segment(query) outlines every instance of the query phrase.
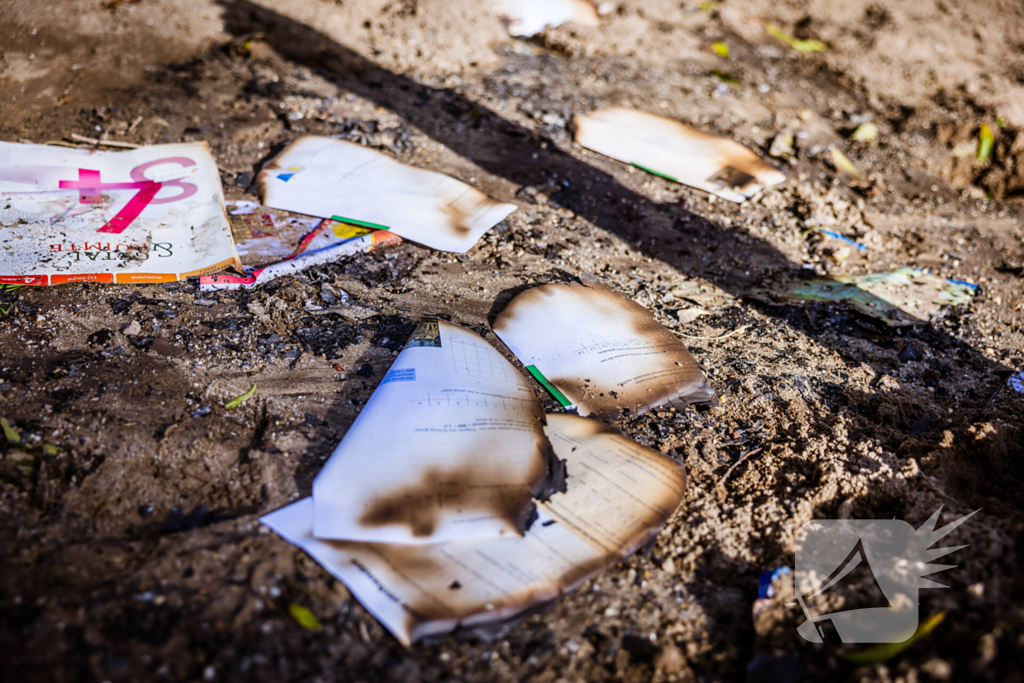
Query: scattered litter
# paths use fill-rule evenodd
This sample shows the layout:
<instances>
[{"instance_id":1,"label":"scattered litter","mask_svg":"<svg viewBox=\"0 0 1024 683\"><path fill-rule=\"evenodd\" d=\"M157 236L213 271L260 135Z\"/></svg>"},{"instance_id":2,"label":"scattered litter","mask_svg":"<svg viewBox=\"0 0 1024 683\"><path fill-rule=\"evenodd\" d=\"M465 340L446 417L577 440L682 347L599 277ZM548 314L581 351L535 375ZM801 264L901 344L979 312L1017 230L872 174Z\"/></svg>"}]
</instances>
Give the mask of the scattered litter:
<instances>
[{"instance_id":1,"label":"scattered litter","mask_svg":"<svg viewBox=\"0 0 1024 683\"><path fill-rule=\"evenodd\" d=\"M1024 372L1017 370L1007 380L1007 385L1011 387L1015 391L1019 393L1024 393Z\"/></svg>"},{"instance_id":2,"label":"scattered litter","mask_svg":"<svg viewBox=\"0 0 1024 683\"><path fill-rule=\"evenodd\" d=\"M246 266L244 276L217 274L200 278L200 290L204 292L255 287L282 276L294 274L312 266L334 262L351 255L369 252L382 247L399 243L403 239L391 232L348 225L330 220L318 221L319 226L302 238L295 250L281 261L257 268Z\"/></svg>"},{"instance_id":3,"label":"scattered litter","mask_svg":"<svg viewBox=\"0 0 1024 683\"><path fill-rule=\"evenodd\" d=\"M688 324L694 321L700 317L709 314L707 310L701 307L691 307L693 308L682 309L676 312L676 317L681 324Z\"/></svg>"},{"instance_id":4,"label":"scattered litter","mask_svg":"<svg viewBox=\"0 0 1024 683\"><path fill-rule=\"evenodd\" d=\"M212 406L208 405L204 405L191 412L191 418L197 418L204 417L212 412Z\"/></svg>"},{"instance_id":5,"label":"scattered litter","mask_svg":"<svg viewBox=\"0 0 1024 683\"><path fill-rule=\"evenodd\" d=\"M246 267L257 268L266 266L286 258L296 252L296 245L302 244L304 238L321 224L322 219L305 217L298 218L290 215L286 212L262 208L257 205L260 210L229 216L233 236L239 256Z\"/></svg>"},{"instance_id":6,"label":"scattered litter","mask_svg":"<svg viewBox=\"0 0 1024 683\"><path fill-rule=\"evenodd\" d=\"M305 629L311 631L320 631L323 627L319 620L310 610L295 603L289 603L289 614Z\"/></svg>"},{"instance_id":7,"label":"scattered litter","mask_svg":"<svg viewBox=\"0 0 1024 683\"><path fill-rule=\"evenodd\" d=\"M791 131L785 131L775 136L770 146L768 153L772 158L787 159L793 157L796 153L794 146L795 137Z\"/></svg>"},{"instance_id":8,"label":"scattered litter","mask_svg":"<svg viewBox=\"0 0 1024 683\"><path fill-rule=\"evenodd\" d=\"M969 302L977 290L977 286L969 283L937 277L923 270L908 268L900 268L892 272L853 276L843 276L832 279L816 279L794 283L779 295L768 295L794 301L825 301L846 303L863 313L880 319L893 327L934 320L942 315L945 307L955 307Z\"/></svg>"},{"instance_id":9,"label":"scattered litter","mask_svg":"<svg viewBox=\"0 0 1024 683\"><path fill-rule=\"evenodd\" d=\"M610 108L574 118L576 142L586 148L671 180L705 191L734 202L742 202L764 189L784 181L785 175L760 159L756 154L734 141L710 135L666 118L630 109Z\"/></svg>"},{"instance_id":10,"label":"scattered litter","mask_svg":"<svg viewBox=\"0 0 1024 683\"><path fill-rule=\"evenodd\" d=\"M446 175L404 165L381 153L351 142L316 136L306 136L296 140L271 161L255 180L266 206L329 219L363 227L390 231L402 237L439 250L463 253L469 250L486 231L509 215L517 206L497 202L470 186Z\"/></svg>"},{"instance_id":11,"label":"scattered litter","mask_svg":"<svg viewBox=\"0 0 1024 683\"><path fill-rule=\"evenodd\" d=\"M248 215L253 213L261 207L257 202L249 200L237 200L226 202L226 206L228 207L229 215L234 216Z\"/></svg>"},{"instance_id":12,"label":"scattered litter","mask_svg":"<svg viewBox=\"0 0 1024 683\"><path fill-rule=\"evenodd\" d=\"M859 125L850 136L849 140L856 142L873 143L877 141L879 133L877 126L871 122L866 122Z\"/></svg>"},{"instance_id":13,"label":"scattered litter","mask_svg":"<svg viewBox=\"0 0 1024 683\"><path fill-rule=\"evenodd\" d=\"M496 319L493 326L494 331L540 383L565 407L576 407L580 415L596 414L605 418L614 418L624 413L637 414L669 404L708 402L715 396L698 364L686 348L673 333L658 323L646 309L593 279L586 284L546 284L529 289L514 297Z\"/></svg>"},{"instance_id":14,"label":"scattered litter","mask_svg":"<svg viewBox=\"0 0 1024 683\"><path fill-rule=\"evenodd\" d=\"M831 159L836 170L857 178L861 177L860 173L851 161L846 157L844 153L834 146L830 147Z\"/></svg>"},{"instance_id":15,"label":"scattered litter","mask_svg":"<svg viewBox=\"0 0 1024 683\"><path fill-rule=\"evenodd\" d=\"M228 203L235 207L230 213L231 228L238 252L243 264L245 276L224 274L200 278L201 292L225 289L250 288L287 274L292 274L314 265L336 261L353 254L367 252L382 246L399 243L402 238L392 233L326 219L297 216L285 211L263 207L255 202L244 200Z\"/></svg>"},{"instance_id":16,"label":"scattered litter","mask_svg":"<svg viewBox=\"0 0 1024 683\"><path fill-rule=\"evenodd\" d=\"M261 521L288 541L302 548L351 590L357 599L405 646L424 638L441 636L457 630L480 636L500 636L529 613L555 600L652 540L679 504L685 491L686 477L681 465L657 452L646 448L595 421L566 414L548 415L546 433L557 457L565 460L573 481L569 490L539 505L538 518L521 539L517 537L413 546L375 543L337 543L320 540L314 532L314 499L307 498L263 517Z\"/></svg>"},{"instance_id":17,"label":"scattered litter","mask_svg":"<svg viewBox=\"0 0 1024 683\"><path fill-rule=\"evenodd\" d=\"M255 394L257 387L257 383L254 383L251 389L233 399L224 405L224 408L229 409L237 407L250 398Z\"/></svg>"},{"instance_id":18,"label":"scattered litter","mask_svg":"<svg viewBox=\"0 0 1024 683\"><path fill-rule=\"evenodd\" d=\"M769 23L765 26L765 30L773 37L785 43L794 49L801 52L823 52L828 51L828 47L824 42L813 39L799 39L787 33L773 23Z\"/></svg>"},{"instance_id":19,"label":"scattered litter","mask_svg":"<svg viewBox=\"0 0 1024 683\"><path fill-rule=\"evenodd\" d=\"M867 250L866 246L850 238L835 232L827 230L819 230L820 233L827 236L840 241L857 248L859 250Z\"/></svg>"},{"instance_id":20,"label":"scattered litter","mask_svg":"<svg viewBox=\"0 0 1024 683\"><path fill-rule=\"evenodd\" d=\"M818 228L810 231L810 238L812 241L813 251L837 263L849 258L853 253L853 247L860 251L866 251L867 247L850 238L835 232ZM848 246L837 247L825 244L825 237L839 241Z\"/></svg>"},{"instance_id":21,"label":"scattered litter","mask_svg":"<svg viewBox=\"0 0 1024 683\"><path fill-rule=\"evenodd\" d=\"M595 26L599 25L598 12L594 5L586 0L490 0L491 7L502 19L510 35L517 37L529 37L541 32L550 27L555 27L568 22L574 22L583 26Z\"/></svg>"},{"instance_id":22,"label":"scattered litter","mask_svg":"<svg viewBox=\"0 0 1024 683\"><path fill-rule=\"evenodd\" d=\"M791 574L792 570L787 566L781 566L772 571L764 571L759 575L758 584L758 599L764 599L774 597L775 592L773 584L776 579Z\"/></svg>"},{"instance_id":23,"label":"scattered litter","mask_svg":"<svg viewBox=\"0 0 1024 683\"><path fill-rule=\"evenodd\" d=\"M0 283L46 286L71 282L134 283L168 282L213 272L232 265L241 270L224 210L219 173L205 142L152 146L126 152L108 152L0 142Z\"/></svg>"},{"instance_id":24,"label":"scattered litter","mask_svg":"<svg viewBox=\"0 0 1024 683\"><path fill-rule=\"evenodd\" d=\"M944 619L947 611L942 611L920 624L913 635L901 642L888 643L872 646L857 652L850 652L838 651L837 654L842 658L850 662L861 666L879 663L887 660L902 652L919 640L930 634Z\"/></svg>"},{"instance_id":25,"label":"scattered litter","mask_svg":"<svg viewBox=\"0 0 1024 683\"><path fill-rule=\"evenodd\" d=\"M994 143L994 137L990 127L986 124L981 124L979 131L977 154L977 161L982 164L990 158Z\"/></svg>"},{"instance_id":26,"label":"scattered litter","mask_svg":"<svg viewBox=\"0 0 1024 683\"><path fill-rule=\"evenodd\" d=\"M317 538L385 543L422 544L456 540L521 536L532 520L534 496L543 499L565 488L564 474L544 434L542 405L521 373L482 338L460 327L440 320L427 320L420 324L313 483Z\"/></svg>"}]
</instances>

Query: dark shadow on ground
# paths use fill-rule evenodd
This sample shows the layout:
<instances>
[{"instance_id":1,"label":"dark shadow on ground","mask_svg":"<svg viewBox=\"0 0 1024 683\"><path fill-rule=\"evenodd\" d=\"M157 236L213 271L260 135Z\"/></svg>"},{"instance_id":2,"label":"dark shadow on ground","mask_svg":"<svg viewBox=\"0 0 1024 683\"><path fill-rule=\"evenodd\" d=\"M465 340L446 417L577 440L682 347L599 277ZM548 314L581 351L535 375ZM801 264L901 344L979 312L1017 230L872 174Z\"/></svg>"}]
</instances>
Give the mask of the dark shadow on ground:
<instances>
[{"instance_id":1,"label":"dark shadow on ground","mask_svg":"<svg viewBox=\"0 0 1024 683\"><path fill-rule=\"evenodd\" d=\"M429 87L387 70L306 25L245 0L223 0L226 31L238 36L259 35L285 59L312 69L342 89L369 100L399 116L419 130L490 173L522 186L560 186L564 188L550 196L550 203L569 210L682 273L703 278L735 296L746 296L770 277L795 275L801 268L767 242L740 228L725 228L689 212L680 205L657 203L627 188L609 174L565 152L552 142L450 89ZM854 320L827 307L761 306L763 312L807 334L818 343L835 349L849 362L858 362L845 353L844 336L857 336L878 343L904 344L893 331ZM898 335L908 336L956 358L951 374L975 373L993 378L988 394L968 397L980 406L999 387L1009 370L957 339L926 322Z\"/></svg>"}]
</instances>

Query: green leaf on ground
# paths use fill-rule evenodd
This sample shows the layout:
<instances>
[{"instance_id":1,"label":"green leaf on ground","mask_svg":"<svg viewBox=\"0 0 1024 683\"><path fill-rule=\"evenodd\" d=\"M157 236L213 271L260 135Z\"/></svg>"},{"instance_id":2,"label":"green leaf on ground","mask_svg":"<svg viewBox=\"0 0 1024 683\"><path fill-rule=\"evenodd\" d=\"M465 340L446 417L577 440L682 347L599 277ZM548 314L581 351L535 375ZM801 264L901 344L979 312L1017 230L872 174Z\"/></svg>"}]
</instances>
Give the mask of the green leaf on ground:
<instances>
[{"instance_id":1,"label":"green leaf on ground","mask_svg":"<svg viewBox=\"0 0 1024 683\"><path fill-rule=\"evenodd\" d=\"M239 396L233 399L224 405L224 408L229 409L236 407L250 398L255 394L257 387L257 383L254 383L250 390Z\"/></svg>"},{"instance_id":2,"label":"green leaf on ground","mask_svg":"<svg viewBox=\"0 0 1024 683\"><path fill-rule=\"evenodd\" d=\"M872 143L877 140L879 133L877 126L869 121L858 126L856 130L851 134L850 139L851 141L860 142L867 142Z\"/></svg>"},{"instance_id":3,"label":"green leaf on ground","mask_svg":"<svg viewBox=\"0 0 1024 683\"><path fill-rule=\"evenodd\" d=\"M836 147L831 147L830 150L833 164L837 170L848 174L855 177L860 177L860 173L850 160Z\"/></svg>"},{"instance_id":4,"label":"green leaf on ground","mask_svg":"<svg viewBox=\"0 0 1024 683\"><path fill-rule=\"evenodd\" d=\"M979 131L978 140L977 159L979 163L984 163L990 157L994 143L994 137L990 127L986 124L981 124Z\"/></svg>"},{"instance_id":5,"label":"green leaf on ground","mask_svg":"<svg viewBox=\"0 0 1024 683\"><path fill-rule=\"evenodd\" d=\"M0 417L0 426L7 441L13 444L18 444L21 440L20 434L13 428L6 418Z\"/></svg>"},{"instance_id":6,"label":"green leaf on ground","mask_svg":"<svg viewBox=\"0 0 1024 683\"><path fill-rule=\"evenodd\" d=\"M799 39L787 33L773 23L770 23L765 26L765 30L774 37L800 52L824 52L829 50L828 46L822 41L811 39Z\"/></svg>"},{"instance_id":7,"label":"green leaf on ground","mask_svg":"<svg viewBox=\"0 0 1024 683\"><path fill-rule=\"evenodd\" d=\"M730 54L730 50L727 44L723 42L718 41L711 43L710 48L711 51L721 57L725 58L729 58Z\"/></svg>"},{"instance_id":8,"label":"green leaf on ground","mask_svg":"<svg viewBox=\"0 0 1024 683\"><path fill-rule=\"evenodd\" d=\"M943 611L933 616L920 625L914 634L904 641L897 643L886 643L864 649L858 652L849 653L839 652L839 656L846 660L858 665L865 665L878 663L887 660L905 650L919 640L930 634L944 619L947 612Z\"/></svg>"},{"instance_id":9,"label":"green leaf on ground","mask_svg":"<svg viewBox=\"0 0 1024 683\"><path fill-rule=\"evenodd\" d=\"M310 610L292 602L289 606L289 614L304 628L311 631L318 631L323 628L322 624L314 614Z\"/></svg>"}]
</instances>

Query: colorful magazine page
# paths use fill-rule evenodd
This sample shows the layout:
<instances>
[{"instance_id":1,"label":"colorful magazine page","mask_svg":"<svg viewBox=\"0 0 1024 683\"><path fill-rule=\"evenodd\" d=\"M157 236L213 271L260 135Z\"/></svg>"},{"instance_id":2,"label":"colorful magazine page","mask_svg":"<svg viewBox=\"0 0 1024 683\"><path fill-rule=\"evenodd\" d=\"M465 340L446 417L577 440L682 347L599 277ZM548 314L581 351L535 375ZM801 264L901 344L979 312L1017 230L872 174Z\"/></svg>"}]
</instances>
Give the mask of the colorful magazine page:
<instances>
[{"instance_id":1,"label":"colorful magazine page","mask_svg":"<svg viewBox=\"0 0 1024 683\"><path fill-rule=\"evenodd\" d=\"M220 175L206 143L187 143L144 147L126 152L107 152L42 145L0 143L0 283L46 286L72 282L139 283L166 282L215 272L230 266L242 271L224 208Z\"/></svg>"}]
</instances>

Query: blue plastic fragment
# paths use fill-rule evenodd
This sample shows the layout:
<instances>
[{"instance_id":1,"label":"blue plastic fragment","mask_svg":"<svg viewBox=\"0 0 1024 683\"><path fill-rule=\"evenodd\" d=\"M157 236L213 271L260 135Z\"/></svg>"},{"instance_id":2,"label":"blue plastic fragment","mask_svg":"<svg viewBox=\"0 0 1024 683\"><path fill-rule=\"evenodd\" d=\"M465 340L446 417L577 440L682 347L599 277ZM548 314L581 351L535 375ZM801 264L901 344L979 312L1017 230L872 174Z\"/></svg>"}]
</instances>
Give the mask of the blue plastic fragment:
<instances>
[{"instance_id":1,"label":"blue plastic fragment","mask_svg":"<svg viewBox=\"0 0 1024 683\"><path fill-rule=\"evenodd\" d=\"M978 289L978 285L970 283L963 281L946 278L948 279L946 280L952 284L962 285L970 288L975 291Z\"/></svg>"},{"instance_id":2,"label":"blue plastic fragment","mask_svg":"<svg viewBox=\"0 0 1024 683\"><path fill-rule=\"evenodd\" d=\"M859 250L867 250L866 246L857 242L854 240L833 231L821 230L821 233L833 238L839 240L856 247Z\"/></svg>"},{"instance_id":3,"label":"blue plastic fragment","mask_svg":"<svg viewBox=\"0 0 1024 683\"><path fill-rule=\"evenodd\" d=\"M790 574L792 570L787 566L781 566L772 571L764 571L759 575L758 598L770 598L774 596L774 589L772 584L775 579Z\"/></svg>"}]
</instances>

